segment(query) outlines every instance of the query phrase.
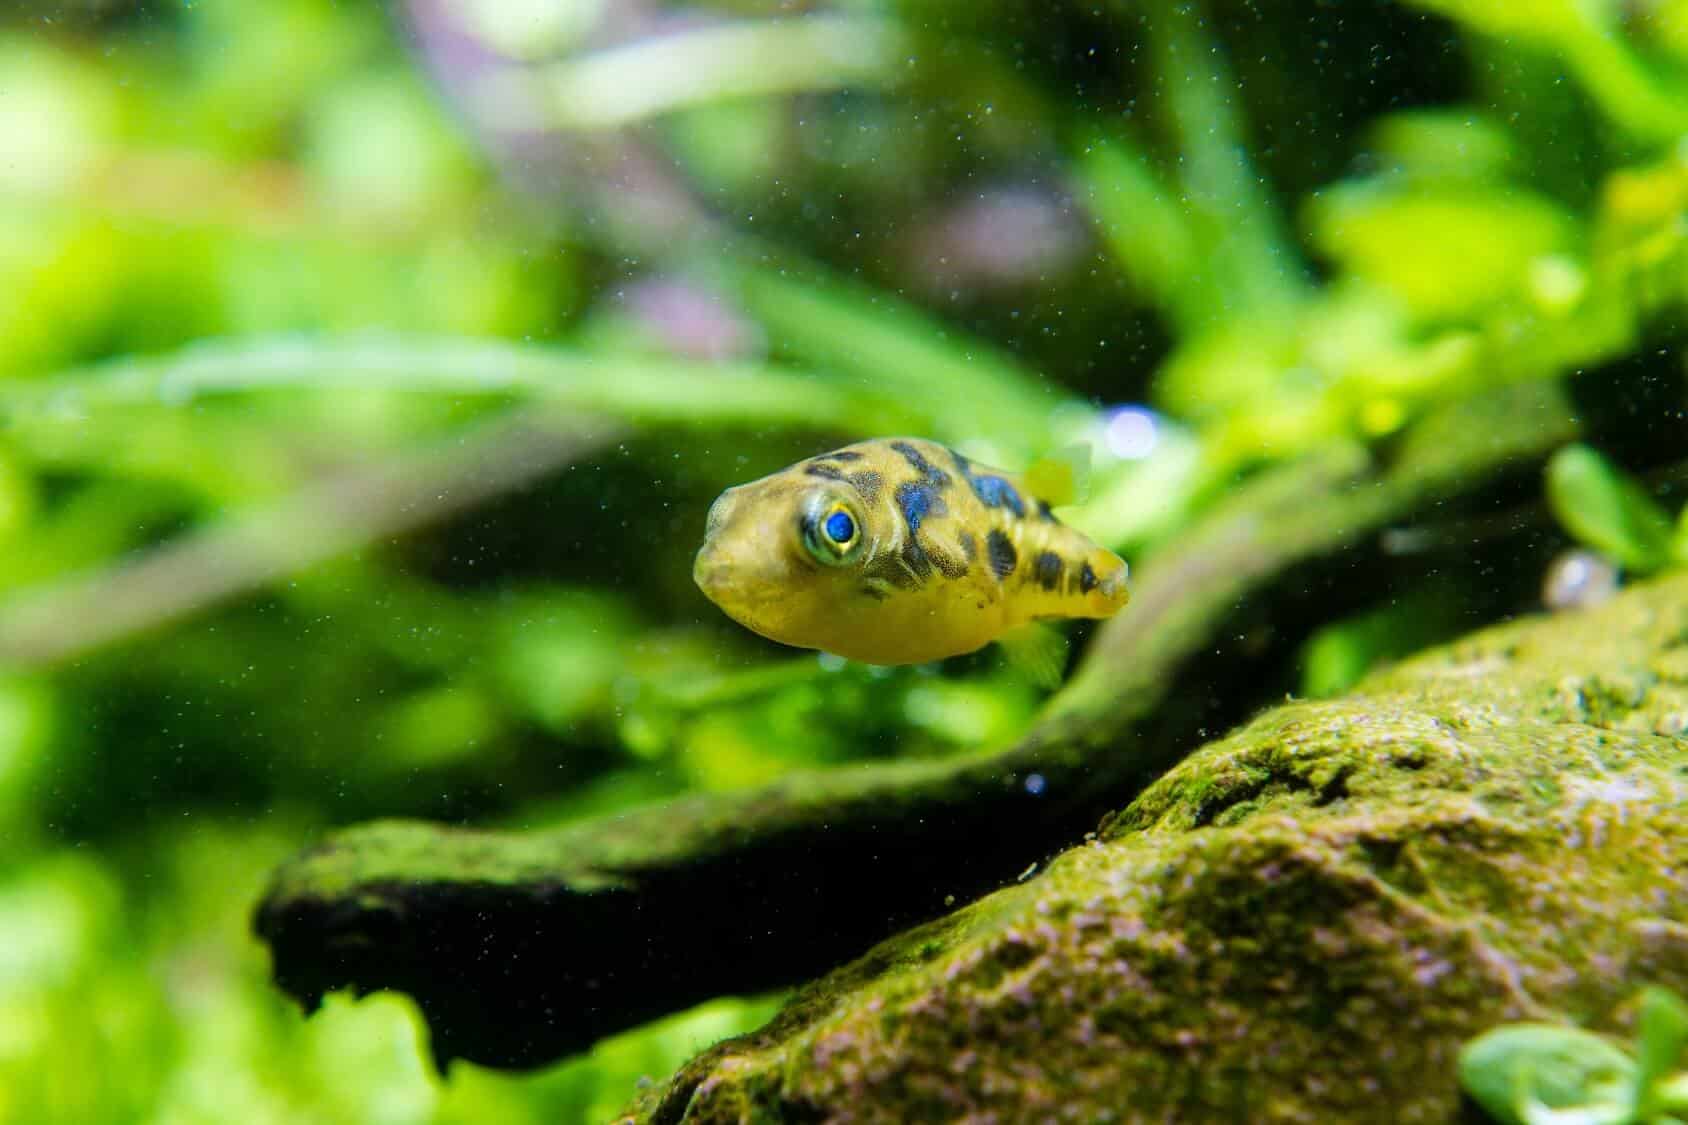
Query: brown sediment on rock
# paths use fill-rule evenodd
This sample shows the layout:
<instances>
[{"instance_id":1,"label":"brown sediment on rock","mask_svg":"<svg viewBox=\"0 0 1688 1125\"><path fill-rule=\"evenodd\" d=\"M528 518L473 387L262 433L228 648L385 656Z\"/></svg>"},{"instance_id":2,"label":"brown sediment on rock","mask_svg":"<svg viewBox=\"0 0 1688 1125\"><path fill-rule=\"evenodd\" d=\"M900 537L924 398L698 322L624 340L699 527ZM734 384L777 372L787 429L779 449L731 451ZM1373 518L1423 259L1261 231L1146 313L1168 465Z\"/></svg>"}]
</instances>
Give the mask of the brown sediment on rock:
<instances>
[{"instance_id":1,"label":"brown sediment on rock","mask_svg":"<svg viewBox=\"0 0 1688 1125\"><path fill-rule=\"evenodd\" d=\"M1455 1121L1460 1110L1454 1059L1466 1039L1504 1020L1563 1019L1600 1027L1643 982L1688 989L1688 576L1635 588L1602 608L1496 627L1375 676L1341 701L1287 703L1191 756L1039 875L893 940L802 991L764 1031L713 1047L639 1102L628 1121L707 1123L754 1121Z\"/></svg>"}]
</instances>

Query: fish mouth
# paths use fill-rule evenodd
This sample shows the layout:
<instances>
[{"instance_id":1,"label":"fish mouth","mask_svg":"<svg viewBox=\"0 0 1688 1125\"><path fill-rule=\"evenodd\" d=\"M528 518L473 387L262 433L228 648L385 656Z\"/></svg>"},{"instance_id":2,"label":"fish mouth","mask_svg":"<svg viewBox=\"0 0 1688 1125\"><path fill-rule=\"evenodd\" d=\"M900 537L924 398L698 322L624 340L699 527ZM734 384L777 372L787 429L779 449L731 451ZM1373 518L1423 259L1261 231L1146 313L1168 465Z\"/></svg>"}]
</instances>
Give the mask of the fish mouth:
<instances>
[{"instance_id":1,"label":"fish mouth","mask_svg":"<svg viewBox=\"0 0 1688 1125\"><path fill-rule=\"evenodd\" d=\"M693 572L694 582L708 599L736 619L740 619L740 604L748 601L753 602L763 600L758 596L763 593L753 575L743 567L721 557L719 553L706 547L700 551L694 561Z\"/></svg>"},{"instance_id":2,"label":"fish mouth","mask_svg":"<svg viewBox=\"0 0 1688 1125\"><path fill-rule=\"evenodd\" d=\"M720 597L731 584L730 568L715 558L713 553L707 547L699 551L694 561L693 573L694 582L711 601L719 603Z\"/></svg>"},{"instance_id":3,"label":"fish mouth","mask_svg":"<svg viewBox=\"0 0 1688 1125\"><path fill-rule=\"evenodd\" d=\"M745 628L774 640L784 640L776 623L778 619L777 608L782 602L781 592L770 588L751 571L722 559L706 549L701 551L694 562L693 573L694 582L708 599L729 618Z\"/></svg>"}]
</instances>

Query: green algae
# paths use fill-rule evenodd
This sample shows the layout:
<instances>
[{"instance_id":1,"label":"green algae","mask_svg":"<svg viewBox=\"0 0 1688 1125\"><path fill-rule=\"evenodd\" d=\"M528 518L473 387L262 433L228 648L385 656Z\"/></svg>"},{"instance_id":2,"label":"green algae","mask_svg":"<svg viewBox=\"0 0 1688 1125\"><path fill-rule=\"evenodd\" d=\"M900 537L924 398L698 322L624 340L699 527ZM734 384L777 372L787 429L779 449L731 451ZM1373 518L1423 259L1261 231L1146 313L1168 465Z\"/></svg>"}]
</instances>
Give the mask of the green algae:
<instances>
[{"instance_id":1,"label":"green algae","mask_svg":"<svg viewBox=\"0 0 1688 1125\"><path fill-rule=\"evenodd\" d=\"M1688 649L1688 579L1672 578L1634 589L1604 607L1495 627L1372 677L1343 700L1287 703L1191 756L1041 873L884 945L805 990L763 1031L710 1049L633 1107L626 1121L907 1120L1454 1121L1460 1112L1456 1061L1462 1044L1489 1027L1515 1020L1567 1020L1605 1031L1624 1019L1610 1014L1643 978L1679 990L1688 984L1688 809L1688 742L1680 737L1681 657Z\"/></svg>"}]
</instances>

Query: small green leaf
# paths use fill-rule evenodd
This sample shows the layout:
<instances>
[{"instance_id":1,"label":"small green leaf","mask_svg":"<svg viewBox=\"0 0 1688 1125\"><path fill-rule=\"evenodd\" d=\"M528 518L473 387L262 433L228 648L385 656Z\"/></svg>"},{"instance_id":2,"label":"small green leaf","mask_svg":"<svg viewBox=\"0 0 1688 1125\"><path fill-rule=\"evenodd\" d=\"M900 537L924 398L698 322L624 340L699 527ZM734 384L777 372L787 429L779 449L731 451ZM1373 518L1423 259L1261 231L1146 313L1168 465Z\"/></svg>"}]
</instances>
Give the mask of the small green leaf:
<instances>
[{"instance_id":1,"label":"small green leaf","mask_svg":"<svg viewBox=\"0 0 1688 1125\"><path fill-rule=\"evenodd\" d=\"M1655 1086L1651 1093L1653 1106L1660 1114L1688 1114L1688 1072L1677 1074ZM1661 1117L1660 1122L1674 1121L1675 1117Z\"/></svg>"},{"instance_id":2,"label":"small green leaf","mask_svg":"<svg viewBox=\"0 0 1688 1125\"><path fill-rule=\"evenodd\" d=\"M1637 1096L1643 1119L1652 1118L1655 1112L1674 1107L1668 1105L1669 1089L1660 1089L1674 1070L1688 1041L1688 1005L1668 990L1652 986L1643 993L1640 1004L1637 1052L1639 1065L1636 1078Z\"/></svg>"},{"instance_id":3,"label":"small green leaf","mask_svg":"<svg viewBox=\"0 0 1688 1125\"><path fill-rule=\"evenodd\" d=\"M1598 1035L1577 1028L1548 1024L1524 1023L1497 1028L1468 1043L1461 1053L1458 1069L1462 1086L1489 1115L1506 1125L1532 1125L1549 1120L1600 1125L1622 1125L1633 1120L1636 1066L1627 1054Z\"/></svg>"},{"instance_id":4,"label":"small green leaf","mask_svg":"<svg viewBox=\"0 0 1688 1125\"><path fill-rule=\"evenodd\" d=\"M1311 240L1321 253L1347 271L1382 288L1401 301L1414 316L1428 320L1457 320L1483 315L1498 304L1527 294L1532 264L1549 255L1564 255L1576 245L1577 227L1570 216L1547 198L1507 186L1464 183L1414 184L1388 178L1339 184L1320 192L1306 210Z\"/></svg>"},{"instance_id":5,"label":"small green leaf","mask_svg":"<svg viewBox=\"0 0 1688 1125\"><path fill-rule=\"evenodd\" d=\"M1426 587L1359 614L1327 624L1316 630L1300 650L1301 694L1309 698L1331 698L1349 690L1377 665L1406 655L1458 630L1462 611L1459 593L1447 584L1431 582Z\"/></svg>"},{"instance_id":6,"label":"small green leaf","mask_svg":"<svg viewBox=\"0 0 1688 1125\"><path fill-rule=\"evenodd\" d=\"M1660 569L1670 561L1672 545L1671 521L1665 512L1640 485L1587 445L1573 444L1558 451L1547 465L1547 499L1557 519L1575 539L1611 556L1628 569L1644 573Z\"/></svg>"}]
</instances>

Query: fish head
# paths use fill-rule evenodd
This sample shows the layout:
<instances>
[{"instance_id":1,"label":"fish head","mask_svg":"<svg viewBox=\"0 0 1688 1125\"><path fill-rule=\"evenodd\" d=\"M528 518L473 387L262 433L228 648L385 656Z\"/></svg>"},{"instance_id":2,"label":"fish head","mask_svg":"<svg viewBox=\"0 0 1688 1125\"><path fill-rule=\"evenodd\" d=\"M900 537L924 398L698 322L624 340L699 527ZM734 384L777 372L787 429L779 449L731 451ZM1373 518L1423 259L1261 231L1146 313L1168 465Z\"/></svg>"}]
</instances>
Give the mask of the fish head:
<instances>
[{"instance_id":1,"label":"fish head","mask_svg":"<svg viewBox=\"0 0 1688 1125\"><path fill-rule=\"evenodd\" d=\"M709 509L703 543L694 562L693 577L702 592L731 618L763 636L796 647L832 649L828 641L871 610L860 591L863 567L875 554L876 540L859 496L842 484L784 471L725 491Z\"/></svg>"}]
</instances>

